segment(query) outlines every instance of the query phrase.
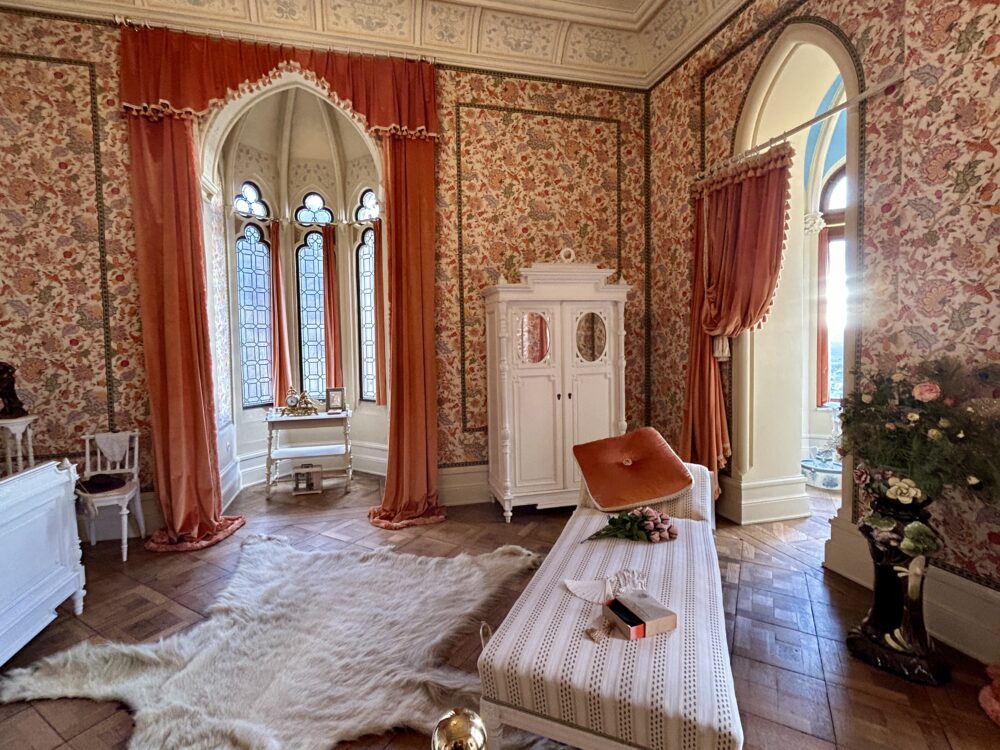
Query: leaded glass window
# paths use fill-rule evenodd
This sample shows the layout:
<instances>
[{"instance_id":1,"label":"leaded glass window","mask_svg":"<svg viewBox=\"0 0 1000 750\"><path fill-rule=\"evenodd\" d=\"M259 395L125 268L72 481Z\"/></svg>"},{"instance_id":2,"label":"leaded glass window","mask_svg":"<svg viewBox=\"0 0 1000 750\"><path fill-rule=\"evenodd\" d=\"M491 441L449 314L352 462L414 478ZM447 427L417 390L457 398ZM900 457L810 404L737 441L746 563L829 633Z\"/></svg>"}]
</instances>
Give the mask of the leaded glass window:
<instances>
[{"instance_id":1,"label":"leaded glass window","mask_svg":"<svg viewBox=\"0 0 1000 750\"><path fill-rule=\"evenodd\" d=\"M324 198L318 193L312 192L305 195L303 201L303 205L298 208L295 215L296 221L303 225L318 224L330 224L333 220L332 212L325 206Z\"/></svg>"},{"instance_id":2,"label":"leaded glass window","mask_svg":"<svg viewBox=\"0 0 1000 750\"><path fill-rule=\"evenodd\" d=\"M357 247L358 304L359 310L360 386L360 399L375 402L377 390L376 338L375 249L375 231L371 228L366 228L362 234L362 241Z\"/></svg>"},{"instance_id":3,"label":"leaded glass window","mask_svg":"<svg viewBox=\"0 0 1000 750\"><path fill-rule=\"evenodd\" d=\"M262 199L260 190L255 183L247 181L242 184L240 192L235 198L233 205L236 212L243 217L262 220L270 217L270 211L266 202Z\"/></svg>"},{"instance_id":4,"label":"leaded glass window","mask_svg":"<svg viewBox=\"0 0 1000 750\"><path fill-rule=\"evenodd\" d=\"M269 244L262 240L263 232L260 226L249 222L235 243L239 326L242 375L242 402L244 408L267 406L272 403L272 328L271 267Z\"/></svg>"},{"instance_id":5,"label":"leaded glass window","mask_svg":"<svg viewBox=\"0 0 1000 750\"><path fill-rule=\"evenodd\" d=\"M365 189L360 195L358 207L355 212L355 220L363 222L378 219L380 214L380 207L375 192L371 189Z\"/></svg>"},{"instance_id":6,"label":"leaded glass window","mask_svg":"<svg viewBox=\"0 0 1000 750\"><path fill-rule=\"evenodd\" d=\"M319 231L310 231L305 236L303 244L299 246L296 253L299 307L300 337L300 358L302 378L302 389L314 397L325 395L326 379L323 266L323 238Z\"/></svg>"}]
</instances>

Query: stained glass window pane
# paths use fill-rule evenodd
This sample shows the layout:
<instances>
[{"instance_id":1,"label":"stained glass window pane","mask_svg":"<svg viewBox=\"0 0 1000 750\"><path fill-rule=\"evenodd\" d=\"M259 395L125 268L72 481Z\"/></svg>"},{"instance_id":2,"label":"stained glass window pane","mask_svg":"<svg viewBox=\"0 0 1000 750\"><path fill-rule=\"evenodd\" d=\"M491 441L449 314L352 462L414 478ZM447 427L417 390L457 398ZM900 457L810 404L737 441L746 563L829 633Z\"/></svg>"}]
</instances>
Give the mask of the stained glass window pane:
<instances>
[{"instance_id":1,"label":"stained glass window pane","mask_svg":"<svg viewBox=\"0 0 1000 750\"><path fill-rule=\"evenodd\" d=\"M325 395L326 379L323 269L323 241L321 232L312 231L306 234L304 243L297 250L297 267L300 331L300 357L302 377L302 389L315 398Z\"/></svg>"},{"instance_id":2,"label":"stained glass window pane","mask_svg":"<svg viewBox=\"0 0 1000 750\"><path fill-rule=\"evenodd\" d=\"M272 401L271 271L269 245L261 239L263 235L261 228L254 224L247 224L235 244L236 256L238 307L242 376L242 401L244 409L270 405Z\"/></svg>"},{"instance_id":3,"label":"stained glass window pane","mask_svg":"<svg viewBox=\"0 0 1000 750\"><path fill-rule=\"evenodd\" d=\"M248 218L267 219L270 214L268 205L262 200L260 190L254 183L247 181L242 184L240 192L234 199L233 204L235 211L242 216Z\"/></svg>"},{"instance_id":4,"label":"stained glass window pane","mask_svg":"<svg viewBox=\"0 0 1000 750\"><path fill-rule=\"evenodd\" d=\"M370 228L363 231L361 243L357 248L358 301L359 309L360 377L360 400L376 401L376 328L375 307L376 303L375 286L375 232Z\"/></svg>"},{"instance_id":5,"label":"stained glass window pane","mask_svg":"<svg viewBox=\"0 0 1000 750\"><path fill-rule=\"evenodd\" d=\"M303 200L303 205L298 208L295 215L296 221L301 224L309 225L312 224L330 224L333 220L332 212L325 207L324 198L319 194L314 192L306 194Z\"/></svg>"},{"instance_id":6,"label":"stained glass window pane","mask_svg":"<svg viewBox=\"0 0 1000 750\"><path fill-rule=\"evenodd\" d=\"M359 200L359 205L355 212L355 219L358 221L370 221L378 218L380 214L380 207L374 191L370 189L366 189L362 193Z\"/></svg>"}]
</instances>

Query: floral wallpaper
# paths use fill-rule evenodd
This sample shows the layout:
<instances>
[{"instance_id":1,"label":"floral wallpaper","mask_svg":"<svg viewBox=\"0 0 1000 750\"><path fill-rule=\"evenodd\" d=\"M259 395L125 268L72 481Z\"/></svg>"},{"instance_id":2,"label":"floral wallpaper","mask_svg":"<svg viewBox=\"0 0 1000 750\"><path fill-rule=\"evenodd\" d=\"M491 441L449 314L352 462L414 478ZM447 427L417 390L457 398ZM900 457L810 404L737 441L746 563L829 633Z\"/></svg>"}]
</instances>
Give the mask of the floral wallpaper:
<instances>
[{"instance_id":1,"label":"floral wallpaper","mask_svg":"<svg viewBox=\"0 0 1000 750\"><path fill-rule=\"evenodd\" d=\"M592 262L620 272L633 287L626 309L626 400L630 425L640 425L644 415L644 296L645 260L643 178L643 94L636 92L445 69L438 70L438 91L442 134L438 156L438 202L437 335L439 386L439 463L444 466L487 462L484 288L504 277L511 282L519 280L518 269L536 262L553 262L564 247L574 248L579 262Z\"/></svg>"},{"instance_id":2,"label":"floral wallpaper","mask_svg":"<svg viewBox=\"0 0 1000 750\"><path fill-rule=\"evenodd\" d=\"M30 412L37 415L34 444L37 458L82 454L84 433L112 429L143 431L144 484L151 483L148 417L136 280L125 124L117 103L118 34L116 28L0 13L0 126L4 134L2 147L0 245L17 251L0 280L0 358L18 366L18 391Z\"/></svg>"},{"instance_id":3,"label":"floral wallpaper","mask_svg":"<svg viewBox=\"0 0 1000 750\"><path fill-rule=\"evenodd\" d=\"M688 188L700 168L702 148L708 165L729 155L743 99L763 56L786 22L814 22L844 34L856 51L869 88L906 73L902 96L874 98L865 109L862 210L862 362L888 372L933 356L952 352L971 361L1000 360L997 295L1000 291L1000 215L996 212L998 119L994 105L1000 85L996 64L1000 10L996 4L972 2L813 0L786 2L759 0L737 16L651 92L653 355L653 423L670 438L679 429L685 384L692 233ZM932 506L947 543L939 563L943 568L1000 589L1000 515L973 496L965 495ZM701 85L705 94L702 120Z\"/></svg>"}]
</instances>

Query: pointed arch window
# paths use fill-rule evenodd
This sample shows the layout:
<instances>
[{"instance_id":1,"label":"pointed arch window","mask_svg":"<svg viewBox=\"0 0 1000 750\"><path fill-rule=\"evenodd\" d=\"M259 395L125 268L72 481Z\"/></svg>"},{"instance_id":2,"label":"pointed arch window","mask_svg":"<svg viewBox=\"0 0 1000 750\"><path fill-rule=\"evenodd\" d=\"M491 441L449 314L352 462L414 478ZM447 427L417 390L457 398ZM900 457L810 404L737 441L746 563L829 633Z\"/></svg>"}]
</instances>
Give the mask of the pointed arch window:
<instances>
[{"instance_id":1,"label":"pointed arch window","mask_svg":"<svg viewBox=\"0 0 1000 750\"><path fill-rule=\"evenodd\" d=\"M380 206L375 193L373 189L367 188L361 192L359 199L359 204L355 211L355 220L361 222L372 221L379 218L380 214Z\"/></svg>"},{"instance_id":2,"label":"pointed arch window","mask_svg":"<svg viewBox=\"0 0 1000 750\"><path fill-rule=\"evenodd\" d=\"M849 187L845 168L841 167L828 177L821 192L820 210L826 225L819 235L818 258L817 367L817 385L816 404L820 407L837 404L843 399L845 367L844 343L848 304L848 288L845 229Z\"/></svg>"},{"instance_id":3,"label":"pointed arch window","mask_svg":"<svg viewBox=\"0 0 1000 750\"><path fill-rule=\"evenodd\" d=\"M359 351L360 399L366 401L377 401L377 348L375 230L369 227L362 232L361 241L356 249L358 292Z\"/></svg>"},{"instance_id":4,"label":"pointed arch window","mask_svg":"<svg viewBox=\"0 0 1000 750\"><path fill-rule=\"evenodd\" d=\"M303 390L314 396L325 394L326 384L326 364L324 308L323 237L320 231L310 231L305 234L303 242L296 250L299 322L300 361Z\"/></svg>"},{"instance_id":5,"label":"pointed arch window","mask_svg":"<svg viewBox=\"0 0 1000 750\"><path fill-rule=\"evenodd\" d=\"M332 223L333 219L332 212L326 207L324 199L322 195L316 192L310 192L304 196L303 203L296 211L295 218L298 223L305 225L320 225Z\"/></svg>"},{"instance_id":6,"label":"pointed arch window","mask_svg":"<svg viewBox=\"0 0 1000 750\"><path fill-rule=\"evenodd\" d=\"M263 238L263 230L257 223L247 223L235 243L238 311L242 376L242 404L245 409L272 405L272 390L272 310L270 246Z\"/></svg>"},{"instance_id":7,"label":"pointed arch window","mask_svg":"<svg viewBox=\"0 0 1000 750\"><path fill-rule=\"evenodd\" d=\"M234 199L233 206L236 213L245 218L264 220L270 217L270 210L268 205L262 198L260 188L253 181L245 181L242 185L240 191Z\"/></svg>"}]
</instances>

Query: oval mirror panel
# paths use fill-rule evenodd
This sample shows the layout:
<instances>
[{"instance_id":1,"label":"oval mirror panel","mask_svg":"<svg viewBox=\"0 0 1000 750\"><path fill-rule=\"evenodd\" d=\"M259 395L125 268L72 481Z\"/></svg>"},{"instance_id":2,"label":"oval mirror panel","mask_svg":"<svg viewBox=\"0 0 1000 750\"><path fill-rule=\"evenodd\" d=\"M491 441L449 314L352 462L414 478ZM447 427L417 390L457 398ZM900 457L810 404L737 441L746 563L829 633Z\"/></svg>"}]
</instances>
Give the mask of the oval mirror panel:
<instances>
[{"instance_id":1,"label":"oval mirror panel","mask_svg":"<svg viewBox=\"0 0 1000 750\"><path fill-rule=\"evenodd\" d=\"M607 339L606 327L603 318L595 312L588 312L578 319L576 331L576 343L578 355L585 361L590 362L598 361L604 354L606 349Z\"/></svg>"},{"instance_id":2,"label":"oval mirror panel","mask_svg":"<svg viewBox=\"0 0 1000 750\"><path fill-rule=\"evenodd\" d=\"M546 357L549 351L550 339L547 321L541 313L530 312L521 316L519 331L519 350L521 360L526 363L535 364L542 362Z\"/></svg>"}]
</instances>

